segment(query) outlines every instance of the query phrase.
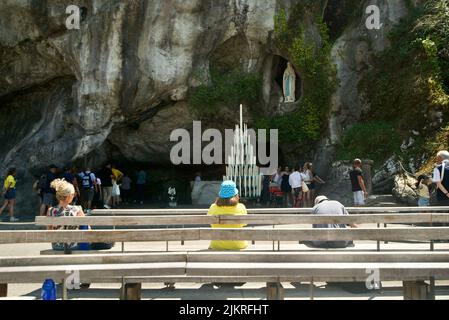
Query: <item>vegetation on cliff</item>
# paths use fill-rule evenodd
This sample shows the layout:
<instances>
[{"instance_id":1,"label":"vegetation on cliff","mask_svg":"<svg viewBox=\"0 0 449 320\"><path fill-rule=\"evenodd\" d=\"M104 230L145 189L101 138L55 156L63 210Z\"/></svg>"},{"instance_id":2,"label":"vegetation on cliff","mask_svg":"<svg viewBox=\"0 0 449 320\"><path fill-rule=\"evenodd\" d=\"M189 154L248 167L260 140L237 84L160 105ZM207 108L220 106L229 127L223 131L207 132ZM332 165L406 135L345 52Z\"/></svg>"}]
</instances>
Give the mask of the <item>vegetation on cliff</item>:
<instances>
[{"instance_id":1,"label":"vegetation on cliff","mask_svg":"<svg viewBox=\"0 0 449 320\"><path fill-rule=\"evenodd\" d=\"M362 122L346 130L338 153L339 157L352 158L358 151L363 151L364 157L376 159L380 162L395 154L407 164L422 166L423 159L429 159L422 167L423 172L432 166L434 153L437 149L448 148L449 128L447 124L449 119L449 0L430 0L420 7L414 7L409 4L410 13L390 34L391 47L378 55L374 61L373 67L360 83L359 87L370 110L362 116ZM408 148L400 148L403 141L407 141L412 136L414 143ZM364 137L360 142L357 136L362 133ZM392 140L385 139L391 133Z\"/></svg>"}]
</instances>

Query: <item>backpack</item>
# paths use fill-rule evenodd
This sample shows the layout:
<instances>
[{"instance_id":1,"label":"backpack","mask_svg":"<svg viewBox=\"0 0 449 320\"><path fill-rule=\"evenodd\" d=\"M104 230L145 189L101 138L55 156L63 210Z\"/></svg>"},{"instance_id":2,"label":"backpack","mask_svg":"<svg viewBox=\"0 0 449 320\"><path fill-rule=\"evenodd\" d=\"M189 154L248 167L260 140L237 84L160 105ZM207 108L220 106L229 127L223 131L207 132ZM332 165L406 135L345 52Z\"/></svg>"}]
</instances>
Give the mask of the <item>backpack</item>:
<instances>
[{"instance_id":1,"label":"backpack","mask_svg":"<svg viewBox=\"0 0 449 320\"><path fill-rule=\"evenodd\" d=\"M82 187L85 189L91 189L93 187L93 183L91 175L91 173L87 174L88 173L84 172L82 178Z\"/></svg>"},{"instance_id":2,"label":"backpack","mask_svg":"<svg viewBox=\"0 0 449 320\"><path fill-rule=\"evenodd\" d=\"M37 186L38 189L43 190L47 188L48 187L47 174L42 174L39 179Z\"/></svg>"}]
</instances>

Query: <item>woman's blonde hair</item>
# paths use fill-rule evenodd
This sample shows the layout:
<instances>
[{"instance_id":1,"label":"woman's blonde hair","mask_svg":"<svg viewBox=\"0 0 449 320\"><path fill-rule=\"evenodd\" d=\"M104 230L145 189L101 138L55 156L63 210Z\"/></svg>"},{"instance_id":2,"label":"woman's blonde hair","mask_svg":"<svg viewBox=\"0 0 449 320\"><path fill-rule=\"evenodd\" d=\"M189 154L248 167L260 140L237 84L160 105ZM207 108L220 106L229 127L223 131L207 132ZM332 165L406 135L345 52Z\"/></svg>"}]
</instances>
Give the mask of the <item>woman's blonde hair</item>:
<instances>
[{"instance_id":1,"label":"woman's blonde hair","mask_svg":"<svg viewBox=\"0 0 449 320\"><path fill-rule=\"evenodd\" d=\"M56 190L56 199L59 201L65 200L66 198L75 193L75 189L73 185L63 179L57 179L53 181L52 180L51 187L52 188Z\"/></svg>"}]
</instances>

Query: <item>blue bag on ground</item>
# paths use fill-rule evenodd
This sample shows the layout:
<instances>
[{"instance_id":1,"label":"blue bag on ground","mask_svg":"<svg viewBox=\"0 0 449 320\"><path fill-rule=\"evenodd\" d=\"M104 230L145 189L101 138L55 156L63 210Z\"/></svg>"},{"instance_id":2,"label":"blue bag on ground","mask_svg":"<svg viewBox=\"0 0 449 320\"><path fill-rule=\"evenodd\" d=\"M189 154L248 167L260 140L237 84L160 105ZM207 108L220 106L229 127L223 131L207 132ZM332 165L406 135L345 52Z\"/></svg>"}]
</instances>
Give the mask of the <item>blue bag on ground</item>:
<instances>
[{"instance_id":1,"label":"blue bag on ground","mask_svg":"<svg viewBox=\"0 0 449 320\"><path fill-rule=\"evenodd\" d=\"M41 295L42 300L56 300L56 286L55 282L51 279L46 279L43 284L42 288Z\"/></svg>"}]
</instances>

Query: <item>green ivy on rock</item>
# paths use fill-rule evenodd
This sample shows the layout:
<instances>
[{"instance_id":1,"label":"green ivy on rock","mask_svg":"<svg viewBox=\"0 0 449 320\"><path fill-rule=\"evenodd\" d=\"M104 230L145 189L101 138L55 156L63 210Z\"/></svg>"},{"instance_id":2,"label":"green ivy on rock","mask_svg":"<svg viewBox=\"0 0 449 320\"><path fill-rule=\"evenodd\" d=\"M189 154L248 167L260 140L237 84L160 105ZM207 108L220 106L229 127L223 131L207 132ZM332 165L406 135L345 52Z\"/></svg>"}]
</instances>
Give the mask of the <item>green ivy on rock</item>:
<instances>
[{"instance_id":1,"label":"green ivy on rock","mask_svg":"<svg viewBox=\"0 0 449 320\"><path fill-rule=\"evenodd\" d=\"M331 96L335 90L337 84L336 75L336 69L330 58L331 48L327 26L322 20L321 14L314 14L315 24L319 28L320 38L316 41L307 38L303 24L305 11L305 4L299 4L292 12L290 19L287 19L285 11L281 10L275 18L275 45L286 54L299 73L303 84L303 95L296 111L272 117L259 117L256 121L257 128L278 129L280 141L286 143L304 144L303 151L309 151L313 148L313 144L319 140L326 126ZM318 12L322 12L322 8L314 8Z\"/></svg>"}]
</instances>

